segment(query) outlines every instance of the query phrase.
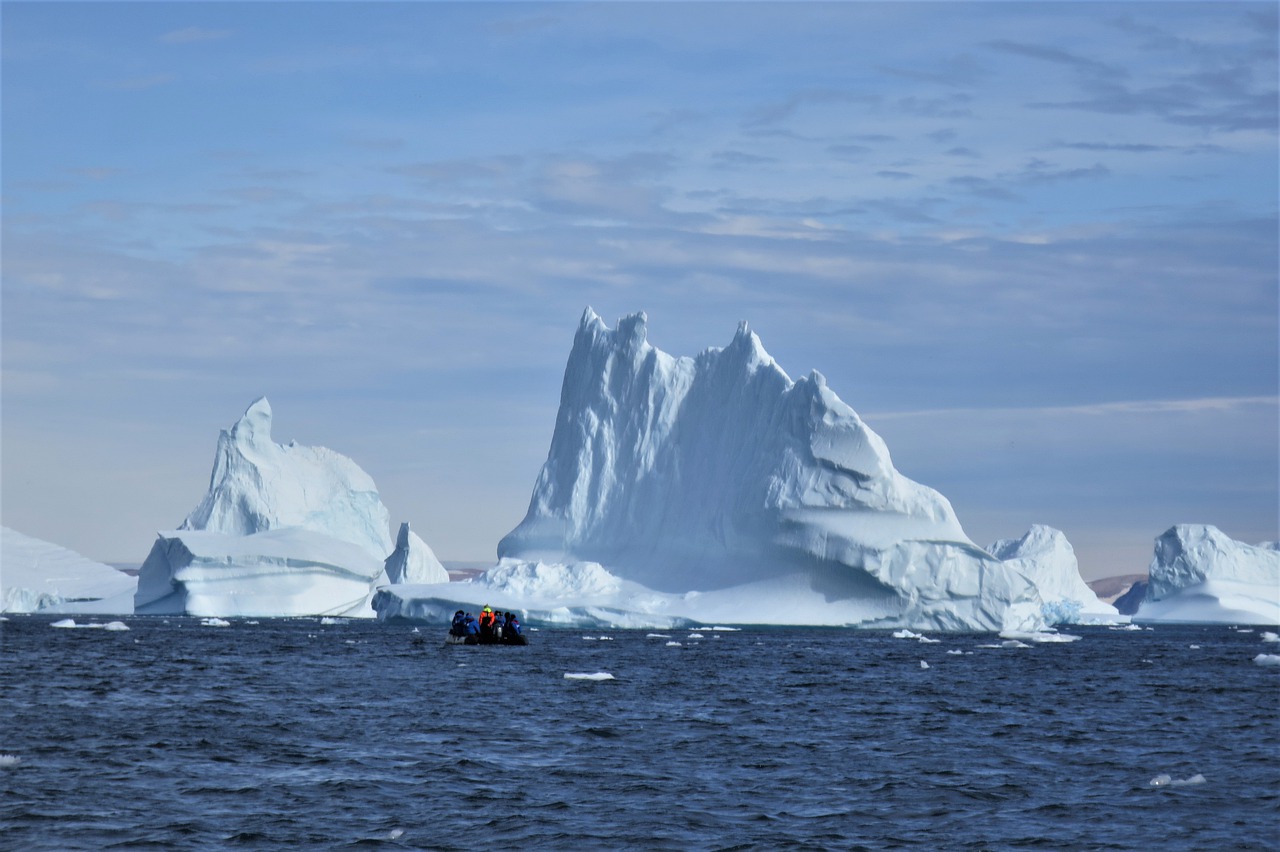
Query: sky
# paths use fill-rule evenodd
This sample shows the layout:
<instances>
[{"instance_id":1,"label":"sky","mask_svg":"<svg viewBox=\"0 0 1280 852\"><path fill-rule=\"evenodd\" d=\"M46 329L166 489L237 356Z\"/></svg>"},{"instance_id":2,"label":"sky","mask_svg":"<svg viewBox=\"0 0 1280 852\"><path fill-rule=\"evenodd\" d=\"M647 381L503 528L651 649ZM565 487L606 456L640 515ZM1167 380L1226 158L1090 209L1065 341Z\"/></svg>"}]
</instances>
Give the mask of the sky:
<instances>
[{"instance_id":1,"label":"sky","mask_svg":"<svg viewBox=\"0 0 1280 852\"><path fill-rule=\"evenodd\" d=\"M498 540L521 520L551 440L565 360L584 307L609 320L645 310L652 344L677 356L726 345L743 319L793 378L815 371L885 439L900 472L947 495L971 539L984 546L1043 522L1067 533L1086 579L1146 571L1155 537L1176 523L1208 523L1247 543L1280 538L1277 10L1275 3L23 3L0 3L0 274L0 524L107 562L141 563L157 531L174 528L206 493L218 434L264 394L274 408L274 440L329 447L354 459L376 481L394 527L407 520L443 560L492 562Z\"/></svg>"}]
</instances>

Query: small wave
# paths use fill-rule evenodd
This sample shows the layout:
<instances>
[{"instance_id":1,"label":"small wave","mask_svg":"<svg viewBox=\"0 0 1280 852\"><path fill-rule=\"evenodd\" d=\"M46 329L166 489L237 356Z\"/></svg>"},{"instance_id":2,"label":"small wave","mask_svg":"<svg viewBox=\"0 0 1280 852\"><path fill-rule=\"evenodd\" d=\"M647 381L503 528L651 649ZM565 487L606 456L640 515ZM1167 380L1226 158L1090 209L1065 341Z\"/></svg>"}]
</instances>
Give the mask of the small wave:
<instances>
[{"instance_id":1,"label":"small wave","mask_svg":"<svg viewBox=\"0 0 1280 852\"><path fill-rule=\"evenodd\" d=\"M614 680L616 678L610 673L601 671L593 673L583 673L567 672L562 676L567 680L575 680L598 681Z\"/></svg>"},{"instance_id":2,"label":"small wave","mask_svg":"<svg viewBox=\"0 0 1280 852\"><path fill-rule=\"evenodd\" d=\"M1253 662L1258 665L1272 667L1280 667L1280 655L1266 654L1259 654L1253 658Z\"/></svg>"}]
</instances>

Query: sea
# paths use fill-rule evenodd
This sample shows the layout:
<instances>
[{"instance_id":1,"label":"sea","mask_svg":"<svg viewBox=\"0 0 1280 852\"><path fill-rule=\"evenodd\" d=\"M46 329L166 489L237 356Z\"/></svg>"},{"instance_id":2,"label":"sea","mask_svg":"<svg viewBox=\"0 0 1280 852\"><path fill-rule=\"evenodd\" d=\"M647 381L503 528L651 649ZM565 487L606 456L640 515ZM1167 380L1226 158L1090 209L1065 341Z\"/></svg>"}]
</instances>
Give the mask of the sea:
<instances>
[{"instance_id":1,"label":"sea","mask_svg":"<svg viewBox=\"0 0 1280 852\"><path fill-rule=\"evenodd\" d=\"M993 636L867 632L842 629L530 630L528 647L445 646L443 628L360 620L106 617L15 615L0 623L0 850L415 849L474 850L1280 850L1280 668L1254 661L1280 648L1264 630L1224 627L1070 628L1079 641L1039 643Z\"/></svg>"}]
</instances>

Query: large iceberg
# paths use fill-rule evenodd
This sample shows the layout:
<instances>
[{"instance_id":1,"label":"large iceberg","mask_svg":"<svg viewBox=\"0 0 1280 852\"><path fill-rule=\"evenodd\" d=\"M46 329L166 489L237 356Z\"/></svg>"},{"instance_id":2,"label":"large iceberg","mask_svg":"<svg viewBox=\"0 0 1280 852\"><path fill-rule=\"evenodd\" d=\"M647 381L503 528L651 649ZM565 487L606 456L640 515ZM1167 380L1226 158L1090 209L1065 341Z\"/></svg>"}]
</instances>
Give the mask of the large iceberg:
<instances>
[{"instance_id":1,"label":"large iceberg","mask_svg":"<svg viewBox=\"0 0 1280 852\"><path fill-rule=\"evenodd\" d=\"M990 554L1027 575L1035 584L1043 603L1043 611L1046 621L1054 624L1071 623L1112 622L1119 620L1119 613L1116 607L1101 601L1080 575L1075 551L1062 531L1043 525L1032 526L1021 538L999 540L986 548Z\"/></svg>"},{"instance_id":2,"label":"large iceberg","mask_svg":"<svg viewBox=\"0 0 1280 852\"><path fill-rule=\"evenodd\" d=\"M384 562L394 549L389 532L388 513L370 476L347 457L326 448L276 444L271 437L272 410L265 397L254 402L236 424L220 435L208 493L177 530L160 533L141 569L135 601L136 612L205 615L373 615L368 602L374 587L388 582Z\"/></svg>"},{"instance_id":3,"label":"large iceberg","mask_svg":"<svg viewBox=\"0 0 1280 852\"><path fill-rule=\"evenodd\" d=\"M1173 527L1156 539L1145 596L1132 619L1140 622L1247 624L1280 625L1280 551L1275 543L1253 546L1231 539L1214 526L1199 524L1184 524Z\"/></svg>"},{"instance_id":4,"label":"large iceberg","mask_svg":"<svg viewBox=\"0 0 1280 852\"><path fill-rule=\"evenodd\" d=\"M0 527L0 612L19 613L45 612L60 613L125 614L133 612L133 597L137 579L105 564L94 561L61 546L22 534L6 527Z\"/></svg>"},{"instance_id":5,"label":"large iceberg","mask_svg":"<svg viewBox=\"0 0 1280 852\"><path fill-rule=\"evenodd\" d=\"M649 345L644 313L624 317L612 331L591 309L585 310L569 357L549 455L537 480L525 519L498 544L499 566L466 588L454 583L448 599L473 602L490 597L509 605L532 598L547 613L586 604L596 609L709 622L846 625L989 631L1041 625L1043 603L1034 582L1018 568L993 557L969 540L944 496L897 473L884 443L815 373L795 382L776 364L744 322L727 348L710 348L696 357L673 357ZM373 600L380 617L409 617L442 590L439 586L389 589ZM593 577L586 595L579 575Z\"/></svg>"}]
</instances>

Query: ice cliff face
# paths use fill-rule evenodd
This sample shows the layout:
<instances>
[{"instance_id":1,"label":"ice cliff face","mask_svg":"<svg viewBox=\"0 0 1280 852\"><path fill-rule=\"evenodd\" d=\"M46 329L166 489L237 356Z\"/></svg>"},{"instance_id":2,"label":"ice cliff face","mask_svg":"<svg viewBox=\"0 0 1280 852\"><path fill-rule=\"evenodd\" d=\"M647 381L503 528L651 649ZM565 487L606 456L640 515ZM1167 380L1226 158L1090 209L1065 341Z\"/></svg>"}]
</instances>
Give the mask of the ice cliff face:
<instances>
[{"instance_id":1,"label":"ice cliff face","mask_svg":"<svg viewBox=\"0 0 1280 852\"><path fill-rule=\"evenodd\" d=\"M986 548L989 553L1028 576L1035 585L1043 602L1045 619L1051 623L1075 623L1094 620L1115 620L1119 614L1115 606L1102 602L1081 578L1074 550L1062 531L1043 525L1033 525L1021 538L999 540Z\"/></svg>"},{"instance_id":2,"label":"ice cliff face","mask_svg":"<svg viewBox=\"0 0 1280 852\"><path fill-rule=\"evenodd\" d=\"M220 433L208 494L180 525L179 529L208 531L243 536L274 529L293 527L311 530L361 547L382 561L394 548L389 534L389 513L382 503L372 478L350 459L327 448L275 443L271 438L272 412L266 397L256 400L230 429Z\"/></svg>"},{"instance_id":3,"label":"ice cliff face","mask_svg":"<svg viewBox=\"0 0 1280 852\"><path fill-rule=\"evenodd\" d=\"M400 526L395 549L385 561L385 570L390 583L428 584L449 582L448 572L439 561L430 547L415 533L411 531L409 523L405 522Z\"/></svg>"},{"instance_id":4,"label":"ice cliff face","mask_svg":"<svg viewBox=\"0 0 1280 852\"><path fill-rule=\"evenodd\" d=\"M625 316L612 331L589 308L583 315L568 361L549 455L537 481L526 518L499 543L499 558L546 563L598 563L623 579L665 593L713 591L795 576L839 610L839 623L924 626L939 629L1001 629L1040 612L1042 602L1031 579L975 546L965 535L948 501L934 490L909 480L894 469L885 443L827 385L820 373L792 382L743 323L727 348L707 350L695 358L674 358L648 344L645 314ZM778 623L825 623L821 612L779 613Z\"/></svg>"},{"instance_id":5,"label":"ice cliff face","mask_svg":"<svg viewBox=\"0 0 1280 852\"><path fill-rule=\"evenodd\" d=\"M1174 526L1156 539L1146 595L1134 616L1134 621L1197 622L1271 624L1280 624L1280 553L1270 544L1252 546L1233 540L1215 527L1207 525L1187 524Z\"/></svg>"}]
</instances>

